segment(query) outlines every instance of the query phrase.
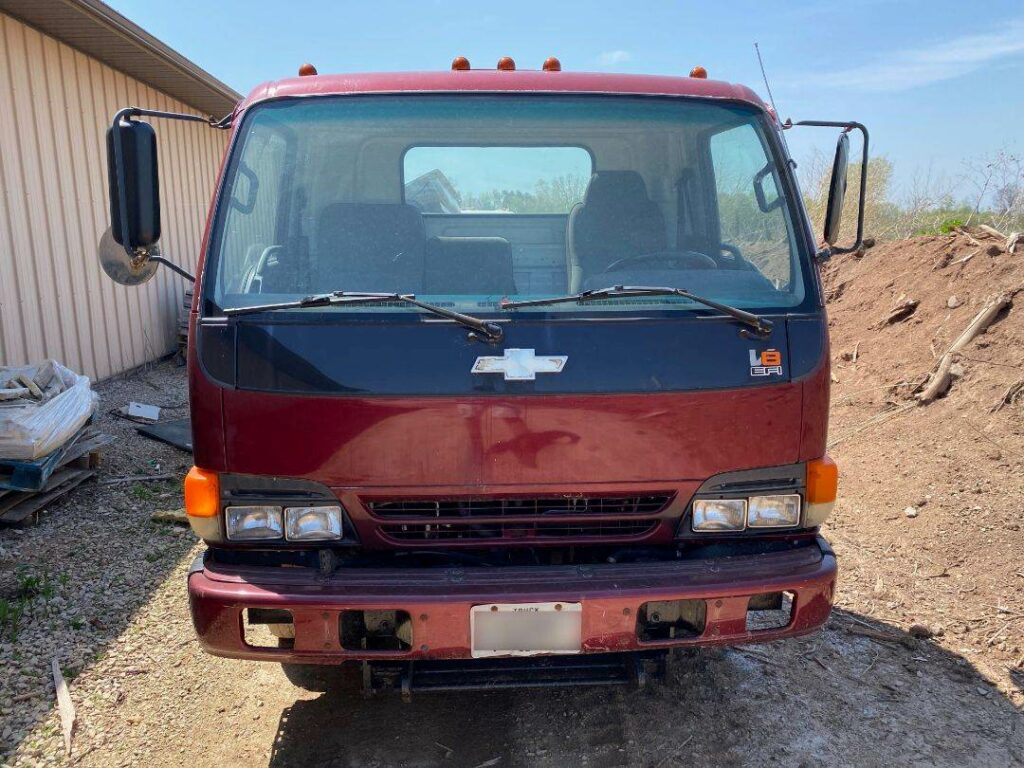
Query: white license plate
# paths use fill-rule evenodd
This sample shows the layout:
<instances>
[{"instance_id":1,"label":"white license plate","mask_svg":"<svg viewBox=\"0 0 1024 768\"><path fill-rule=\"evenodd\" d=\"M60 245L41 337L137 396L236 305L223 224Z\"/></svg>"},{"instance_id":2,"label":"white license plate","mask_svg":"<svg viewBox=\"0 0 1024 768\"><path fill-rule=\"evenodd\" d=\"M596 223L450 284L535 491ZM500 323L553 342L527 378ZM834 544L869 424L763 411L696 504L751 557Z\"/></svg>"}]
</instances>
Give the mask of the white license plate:
<instances>
[{"instance_id":1,"label":"white license plate","mask_svg":"<svg viewBox=\"0 0 1024 768\"><path fill-rule=\"evenodd\" d=\"M486 604L473 606L471 610L471 653L473 657L514 656L525 656L547 654L572 654L581 652L582 622L581 603L550 602L518 604Z\"/></svg>"}]
</instances>

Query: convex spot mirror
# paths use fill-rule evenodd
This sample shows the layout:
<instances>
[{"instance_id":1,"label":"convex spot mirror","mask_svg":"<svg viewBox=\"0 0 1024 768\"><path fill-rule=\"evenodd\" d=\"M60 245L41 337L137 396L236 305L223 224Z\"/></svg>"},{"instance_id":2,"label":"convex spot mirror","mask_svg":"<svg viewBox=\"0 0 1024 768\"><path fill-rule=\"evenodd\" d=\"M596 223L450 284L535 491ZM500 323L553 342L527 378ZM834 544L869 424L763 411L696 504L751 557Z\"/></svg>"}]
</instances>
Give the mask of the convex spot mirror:
<instances>
[{"instance_id":1,"label":"convex spot mirror","mask_svg":"<svg viewBox=\"0 0 1024 768\"><path fill-rule=\"evenodd\" d=\"M842 215L847 187L847 179L849 160L849 139L848 134L844 132L840 136L838 140L833 164L828 196L823 235L826 243L831 246L835 244L839 236L842 220Z\"/></svg>"},{"instance_id":2,"label":"convex spot mirror","mask_svg":"<svg viewBox=\"0 0 1024 768\"><path fill-rule=\"evenodd\" d=\"M108 228L102 236L97 249L97 254L104 271L110 279L119 284L129 286L140 285L150 280L155 274L158 269L160 262L153 259L159 255L158 245L151 246L145 256L132 256L127 253L124 248L115 241L111 229Z\"/></svg>"},{"instance_id":3,"label":"convex spot mirror","mask_svg":"<svg viewBox=\"0 0 1024 768\"><path fill-rule=\"evenodd\" d=\"M131 251L150 248L159 240L161 233L157 147L155 131L149 123L133 120L118 120L107 132L108 177L111 223L111 233L116 243Z\"/></svg>"}]
</instances>

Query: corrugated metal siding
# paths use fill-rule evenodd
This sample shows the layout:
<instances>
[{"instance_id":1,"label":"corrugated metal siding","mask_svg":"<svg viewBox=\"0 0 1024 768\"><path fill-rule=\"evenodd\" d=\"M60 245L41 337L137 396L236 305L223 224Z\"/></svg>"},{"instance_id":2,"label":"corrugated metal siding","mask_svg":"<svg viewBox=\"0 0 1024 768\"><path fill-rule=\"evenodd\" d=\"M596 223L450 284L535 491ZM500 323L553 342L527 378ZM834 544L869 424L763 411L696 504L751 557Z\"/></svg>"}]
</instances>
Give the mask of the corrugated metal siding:
<instances>
[{"instance_id":1,"label":"corrugated metal siding","mask_svg":"<svg viewBox=\"0 0 1024 768\"><path fill-rule=\"evenodd\" d=\"M194 113L194 109L0 13L0 299L0 363L21 364L51 357L98 380L134 367L173 350L184 280L164 268L145 286L130 288L114 284L103 272L96 257L96 247L108 224L106 188L105 131L115 111L125 105ZM191 271L195 269L207 208L227 138L226 132L178 121L158 121L163 230L162 253Z\"/></svg>"}]
</instances>

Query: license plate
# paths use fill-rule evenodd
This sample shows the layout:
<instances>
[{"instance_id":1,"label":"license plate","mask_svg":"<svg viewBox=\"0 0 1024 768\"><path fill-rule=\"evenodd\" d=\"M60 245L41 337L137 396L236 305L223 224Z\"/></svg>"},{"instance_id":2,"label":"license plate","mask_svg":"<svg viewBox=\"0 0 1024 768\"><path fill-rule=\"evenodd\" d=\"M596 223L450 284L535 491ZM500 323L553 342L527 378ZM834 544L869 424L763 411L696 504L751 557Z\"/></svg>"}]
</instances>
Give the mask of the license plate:
<instances>
[{"instance_id":1,"label":"license plate","mask_svg":"<svg viewBox=\"0 0 1024 768\"><path fill-rule=\"evenodd\" d=\"M545 654L572 654L581 652L582 622L581 603L549 602L518 604L488 604L473 606L471 610L471 653L473 657L514 656L525 656Z\"/></svg>"}]
</instances>

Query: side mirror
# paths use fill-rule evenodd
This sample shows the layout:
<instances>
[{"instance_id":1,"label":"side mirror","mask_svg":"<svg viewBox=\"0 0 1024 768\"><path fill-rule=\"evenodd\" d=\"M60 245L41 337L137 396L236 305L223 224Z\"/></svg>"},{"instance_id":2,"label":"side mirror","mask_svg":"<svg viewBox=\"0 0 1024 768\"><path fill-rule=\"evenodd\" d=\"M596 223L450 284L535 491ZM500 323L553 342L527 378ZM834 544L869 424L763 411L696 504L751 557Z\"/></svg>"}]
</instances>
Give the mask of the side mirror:
<instances>
[{"instance_id":1,"label":"side mirror","mask_svg":"<svg viewBox=\"0 0 1024 768\"><path fill-rule=\"evenodd\" d=\"M107 132L108 176L111 224L111 234L116 242L130 252L149 248L157 243L161 233L157 147L155 131L149 123L119 118Z\"/></svg>"},{"instance_id":2,"label":"side mirror","mask_svg":"<svg viewBox=\"0 0 1024 768\"><path fill-rule=\"evenodd\" d=\"M836 148L831 177L824 226L824 240L829 246L833 246L838 239L840 231L845 197L847 186L847 176L849 160L849 141L848 134L844 132L840 135Z\"/></svg>"}]
</instances>

